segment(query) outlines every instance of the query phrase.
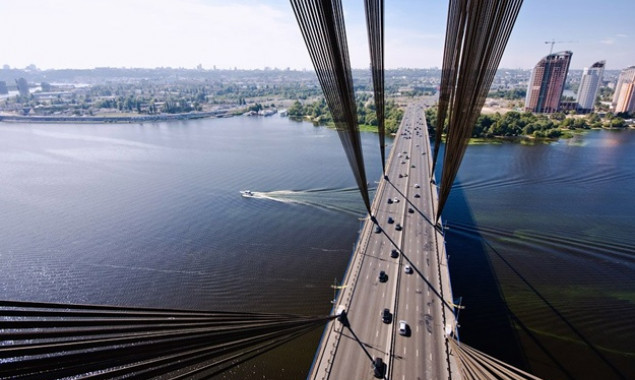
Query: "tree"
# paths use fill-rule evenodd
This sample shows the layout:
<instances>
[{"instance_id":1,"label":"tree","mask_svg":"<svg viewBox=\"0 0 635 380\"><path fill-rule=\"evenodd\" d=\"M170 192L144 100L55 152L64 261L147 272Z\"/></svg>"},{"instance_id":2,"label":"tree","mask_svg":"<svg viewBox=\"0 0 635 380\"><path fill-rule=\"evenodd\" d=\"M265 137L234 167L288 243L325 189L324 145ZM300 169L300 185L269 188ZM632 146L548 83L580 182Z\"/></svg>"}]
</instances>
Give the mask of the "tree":
<instances>
[{"instance_id":1,"label":"tree","mask_svg":"<svg viewBox=\"0 0 635 380\"><path fill-rule=\"evenodd\" d=\"M288 116L292 119L296 119L301 120L304 116L304 112L302 104L301 104L297 99L287 111Z\"/></svg>"},{"instance_id":2,"label":"tree","mask_svg":"<svg viewBox=\"0 0 635 380\"><path fill-rule=\"evenodd\" d=\"M553 120L563 121L566 117L566 116L564 113L560 112L556 112L552 114L551 114L550 118Z\"/></svg>"},{"instance_id":3,"label":"tree","mask_svg":"<svg viewBox=\"0 0 635 380\"><path fill-rule=\"evenodd\" d=\"M614 117L616 118L611 119L610 123L610 127L613 128L622 128L626 127L625 120L619 117Z\"/></svg>"},{"instance_id":4,"label":"tree","mask_svg":"<svg viewBox=\"0 0 635 380\"><path fill-rule=\"evenodd\" d=\"M488 132L493 124L495 123L495 120L491 115L481 114L477 120L472 132L472 137L483 137L488 134Z\"/></svg>"}]
</instances>

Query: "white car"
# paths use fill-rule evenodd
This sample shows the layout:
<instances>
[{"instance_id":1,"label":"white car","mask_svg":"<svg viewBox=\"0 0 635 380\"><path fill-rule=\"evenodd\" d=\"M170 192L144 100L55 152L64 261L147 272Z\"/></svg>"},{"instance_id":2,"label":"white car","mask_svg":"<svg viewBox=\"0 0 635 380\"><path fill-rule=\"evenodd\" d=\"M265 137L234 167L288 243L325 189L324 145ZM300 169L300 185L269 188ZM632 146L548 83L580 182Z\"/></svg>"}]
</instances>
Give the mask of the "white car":
<instances>
[{"instance_id":1,"label":"white car","mask_svg":"<svg viewBox=\"0 0 635 380\"><path fill-rule=\"evenodd\" d=\"M409 327L406 321L402 320L400 320L399 323L399 334L403 336L408 336L409 334Z\"/></svg>"},{"instance_id":2,"label":"white car","mask_svg":"<svg viewBox=\"0 0 635 380\"><path fill-rule=\"evenodd\" d=\"M413 271L410 265L406 265L404 268L404 272L407 274L412 274Z\"/></svg>"}]
</instances>

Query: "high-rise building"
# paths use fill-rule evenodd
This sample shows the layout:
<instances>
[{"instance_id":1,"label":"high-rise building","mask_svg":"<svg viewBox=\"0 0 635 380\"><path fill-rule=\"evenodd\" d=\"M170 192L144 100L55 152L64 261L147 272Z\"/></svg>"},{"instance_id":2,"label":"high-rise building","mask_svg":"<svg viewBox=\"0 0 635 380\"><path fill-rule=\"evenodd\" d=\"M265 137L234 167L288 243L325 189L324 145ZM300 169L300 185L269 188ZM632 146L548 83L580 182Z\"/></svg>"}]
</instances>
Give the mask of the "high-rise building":
<instances>
[{"instance_id":1,"label":"high-rise building","mask_svg":"<svg viewBox=\"0 0 635 380\"><path fill-rule=\"evenodd\" d=\"M602 78L605 66L605 61L600 61L595 63L589 68L584 68L582 77L578 91L577 98L577 108L579 112L586 113L593 111L595 102L600 85L602 81Z\"/></svg>"},{"instance_id":2,"label":"high-rise building","mask_svg":"<svg viewBox=\"0 0 635 380\"><path fill-rule=\"evenodd\" d=\"M563 92L566 79L572 55L572 51L564 51L547 55L537 63L532 72L528 86L525 104L525 110L528 111L542 113L552 113L558 111L561 97Z\"/></svg>"},{"instance_id":3,"label":"high-rise building","mask_svg":"<svg viewBox=\"0 0 635 380\"><path fill-rule=\"evenodd\" d=\"M632 83L635 79L635 66L631 66L621 71L616 85L614 94L612 102L613 109L617 112L625 112L623 111L617 111L617 105L619 100L622 95L622 91L625 89L624 84Z\"/></svg>"},{"instance_id":4,"label":"high-rise building","mask_svg":"<svg viewBox=\"0 0 635 380\"><path fill-rule=\"evenodd\" d=\"M631 113L635 113L635 80L628 82L623 82L620 88L619 96L616 103L615 110L616 113L626 112Z\"/></svg>"},{"instance_id":5,"label":"high-rise building","mask_svg":"<svg viewBox=\"0 0 635 380\"><path fill-rule=\"evenodd\" d=\"M0 95L3 95L8 94L8 88L5 81L0 81Z\"/></svg>"},{"instance_id":6,"label":"high-rise building","mask_svg":"<svg viewBox=\"0 0 635 380\"><path fill-rule=\"evenodd\" d=\"M29 95L29 91L28 82L23 78L18 78L20 79L16 79L16 83L19 93L20 97L28 97Z\"/></svg>"}]
</instances>

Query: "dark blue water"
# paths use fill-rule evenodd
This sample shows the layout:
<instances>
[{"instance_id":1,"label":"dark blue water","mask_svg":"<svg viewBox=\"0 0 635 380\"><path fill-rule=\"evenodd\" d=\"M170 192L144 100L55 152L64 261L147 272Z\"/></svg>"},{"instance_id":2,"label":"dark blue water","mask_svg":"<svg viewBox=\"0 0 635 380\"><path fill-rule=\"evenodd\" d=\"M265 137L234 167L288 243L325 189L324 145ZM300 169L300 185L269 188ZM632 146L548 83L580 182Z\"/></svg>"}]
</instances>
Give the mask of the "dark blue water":
<instances>
[{"instance_id":1,"label":"dark blue water","mask_svg":"<svg viewBox=\"0 0 635 380\"><path fill-rule=\"evenodd\" d=\"M333 279L342 277L357 236L364 208L335 131L275 117L271 118L238 118L137 125L52 125L0 124L0 289L5 299L218 310L259 311L322 314L330 312ZM470 146L446 211L448 244L455 294L464 297L465 310L461 312L462 336L468 343L548 378L617 378L621 372L632 376L635 282L635 216L635 133L602 131L548 145L503 144ZM317 332L232 371L226 378L304 378L322 332ZM362 134L369 181L381 177L376 134ZM249 189L257 194L252 198L242 198L238 191Z\"/></svg>"},{"instance_id":2,"label":"dark blue water","mask_svg":"<svg viewBox=\"0 0 635 380\"><path fill-rule=\"evenodd\" d=\"M464 296L465 310L461 311L462 336L464 341L548 379L606 379L635 378L635 329L631 326L635 316L635 137L634 131L593 131L587 134L549 144L522 145L511 143L469 146L444 216L448 223L447 238L455 296Z\"/></svg>"}]
</instances>

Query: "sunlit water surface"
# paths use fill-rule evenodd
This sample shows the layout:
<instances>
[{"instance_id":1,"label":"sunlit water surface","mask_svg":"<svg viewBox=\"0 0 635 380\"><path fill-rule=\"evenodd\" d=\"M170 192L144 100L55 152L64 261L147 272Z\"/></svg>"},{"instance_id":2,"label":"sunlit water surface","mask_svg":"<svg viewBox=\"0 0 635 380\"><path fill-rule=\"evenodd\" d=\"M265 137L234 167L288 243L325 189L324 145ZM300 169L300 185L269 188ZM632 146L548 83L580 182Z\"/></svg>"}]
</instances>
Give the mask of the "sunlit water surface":
<instances>
[{"instance_id":1,"label":"sunlit water surface","mask_svg":"<svg viewBox=\"0 0 635 380\"><path fill-rule=\"evenodd\" d=\"M56 125L0 124L0 263L0 289L5 299L217 310L323 314L330 312L333 280L342 277L359 230L363 206L336 132L280 118L240 118L150 124L102 125ZM635 316L635 200L635 132L594 131L584 136L547 145L500 144L470 146L445 213L454 294L468 307L460 312L463 340L546 378L619 378L619 374L634 377L633 361L635 334L630 324ZM258 379L304 379L322 332L318 331L232 370L225 378ZM376 134L362 134L370 187L381 176ZM240 190L252 190L252 197L242 197Z\"/></svg>"}]
</instances>

